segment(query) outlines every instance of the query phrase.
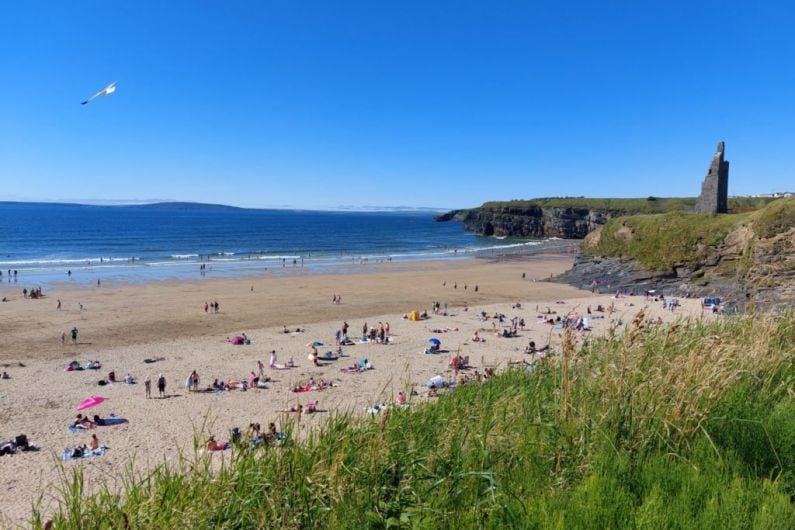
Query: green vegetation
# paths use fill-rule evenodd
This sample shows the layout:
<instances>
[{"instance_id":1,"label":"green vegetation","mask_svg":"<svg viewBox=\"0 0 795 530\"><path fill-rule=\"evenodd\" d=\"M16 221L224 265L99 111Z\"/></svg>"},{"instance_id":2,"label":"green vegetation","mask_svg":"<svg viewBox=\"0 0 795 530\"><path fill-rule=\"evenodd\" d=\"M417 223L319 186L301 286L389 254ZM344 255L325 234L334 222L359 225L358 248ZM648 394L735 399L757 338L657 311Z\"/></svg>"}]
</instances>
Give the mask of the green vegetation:
<instances>
[{"instance_id":1,"label":"green vegetation","mask_svg":"<svg viewBox=\"0 0 795 530\"><path fill-rule=\"evenodd\" d=\"M557 197L553 198L541 198L528 200L492 201L484 203L480 208L487 209L504 209L537 207L560 208L582 208L618 212L623 215L647 214L692 211L696 203L696 198L659 198L655 197L641 198L595 198L573 197ZM730 211L740 212L762 208L775 199L769 198L747 197L733 197L729 199Z\"/></svg>"},{"instance_id":2,"label":"green vegetation","mask_svg":"<svg viewBox=\"0 0 795 530\"><path fill-rule=\"evenodd\" d=\"M356 420L347 416L333 417L314 437L280 448L235 451L222 467L205 456L184 461L180 469L161 468L146 478L129 474L120 497L108 491L85 497L79 471L66 482L62 511L53 517L53 529L115 528L551 528L795 528L795 395L790 391L795 385L795 314L777 316L748 316L645 327L642 314L622 332L575 347L572 335L566 335L561 355L539 365L533 372L512 369L480 385L467 385L429 404L392 412L375 420ZM42 527L42 517L34 514L33 527Z\"/></svg>"},{"instance_id":3,"label":"green vegetation","mask_svg":"<svg viewBox=\"0 0 795 530\"><path fill-rule=\"evenodd\" d=\"M589 239L583 247L583 251L593 255L632 258L648 268L661 270L670 268L679 263L701 263L723 242L728 233L745 224L749 224L759 237L770 237L795 225L795 199L779 199L760 210L738 214L720 215L703 215L688 213L671 213L655 215L643 215L615 218L608 221L599 232Z\"/></svg>"}]
</instances>

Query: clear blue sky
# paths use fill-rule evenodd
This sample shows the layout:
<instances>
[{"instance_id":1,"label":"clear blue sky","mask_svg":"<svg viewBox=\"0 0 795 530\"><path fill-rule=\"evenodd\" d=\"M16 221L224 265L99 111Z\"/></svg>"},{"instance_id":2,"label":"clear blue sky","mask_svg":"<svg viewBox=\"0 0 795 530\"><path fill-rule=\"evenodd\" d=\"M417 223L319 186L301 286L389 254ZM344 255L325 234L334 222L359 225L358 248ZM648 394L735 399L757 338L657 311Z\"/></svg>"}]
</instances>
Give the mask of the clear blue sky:
<instances>
[{"instance_id":1,"label":"clear blue sky","mask_svg":"<svg viewBox=\"0 0 795 530\"><path fill-rule=\"evenodd\" d=\"M696 196L718 139L725 139L731 167L730 194L794 190L795 100L795 8L791 2L707 1L407 1L70 1L2 2L0 11L0 198L37 200L102 199L174 199L256 206L333 207L339 205L473 206L487 200L567 195L604 196ZM115 79L118 92L82 107L78 102Z\"/></svg>"}]
</instances>

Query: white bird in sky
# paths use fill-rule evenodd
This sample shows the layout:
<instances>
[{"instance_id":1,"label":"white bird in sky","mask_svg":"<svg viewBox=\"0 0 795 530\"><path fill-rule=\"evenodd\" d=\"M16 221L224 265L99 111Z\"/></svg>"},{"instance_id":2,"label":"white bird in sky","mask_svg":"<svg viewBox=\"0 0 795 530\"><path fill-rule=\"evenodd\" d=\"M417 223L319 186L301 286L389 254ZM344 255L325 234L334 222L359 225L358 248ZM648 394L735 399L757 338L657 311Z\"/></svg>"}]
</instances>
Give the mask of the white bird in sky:
<instances>
[{"instance_id":1,"label":"white bird in sky","mask_svg":"<svg viewBox=\"0 0 795 530\"><path fill-rule=\"evenodd\" d=\"M81 102L81 105L85 105L97 97L102 96L106 96L111 94L116 91L116 86L117 82L115 81L110 84L95 94L91 96L85 100Z\"/></svg>"}]
</instances>

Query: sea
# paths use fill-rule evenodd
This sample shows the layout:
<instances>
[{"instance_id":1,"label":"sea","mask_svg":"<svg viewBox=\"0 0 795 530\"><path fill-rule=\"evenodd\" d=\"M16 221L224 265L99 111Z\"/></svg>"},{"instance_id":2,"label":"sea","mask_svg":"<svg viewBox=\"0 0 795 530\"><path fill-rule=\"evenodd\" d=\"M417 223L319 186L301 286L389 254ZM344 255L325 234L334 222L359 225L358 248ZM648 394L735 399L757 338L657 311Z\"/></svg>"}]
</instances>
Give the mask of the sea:
<instances>
[{"instance_id":1,"label":"sea","mask_svg":"<svg viewBox=\"0 0 795 530\"><path fill-rule=\"evenodd\" d=\"M57 282L94 283L98 280L129 282L288 273L299 267L310 272L331 272L350 271L358 266L384 262L405 263L414 261L467 259L541 244L541 240L485 237L467 233L460 222L437 222L433 220L434 211L402 211L374 212L243 209L200 204L169 204L134 206L103 206L49 203L0 202L0 281L7 283L17 281L29 286L49 285Z\"/></svg>"}]
</instances>

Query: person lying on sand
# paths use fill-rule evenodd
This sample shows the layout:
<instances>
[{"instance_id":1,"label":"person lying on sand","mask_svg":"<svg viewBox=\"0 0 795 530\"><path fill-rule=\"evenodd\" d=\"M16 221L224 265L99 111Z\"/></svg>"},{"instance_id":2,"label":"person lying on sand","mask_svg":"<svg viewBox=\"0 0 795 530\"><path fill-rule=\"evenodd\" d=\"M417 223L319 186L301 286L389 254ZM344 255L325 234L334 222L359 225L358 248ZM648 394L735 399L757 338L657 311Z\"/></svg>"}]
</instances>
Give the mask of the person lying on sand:
<instances>
[{"instance_id":1,"label":"person lying on sand","mask_svg":"<svg viewBox=\"0 0 795 530\"><path fill-rule=\"evenodd\" d=\"M206 450L214 452L215 451L223 451L229 447L229 443L223 443L216 442L213 436L210 436L207 442L206 446Z\"/></svg>"},{"instance_id":2,"label":"person lying on sand","mask_svg":"<svg viewBox=\"0 0 795 530\"><path fill-rule=\"evenodd\" d=\"M525 353L528 354L541 353L545 352L549 349L549 345L548 344L540 348L537 348L535 342L531 340L525 350Z\"/></svg>"}]
</instances>

